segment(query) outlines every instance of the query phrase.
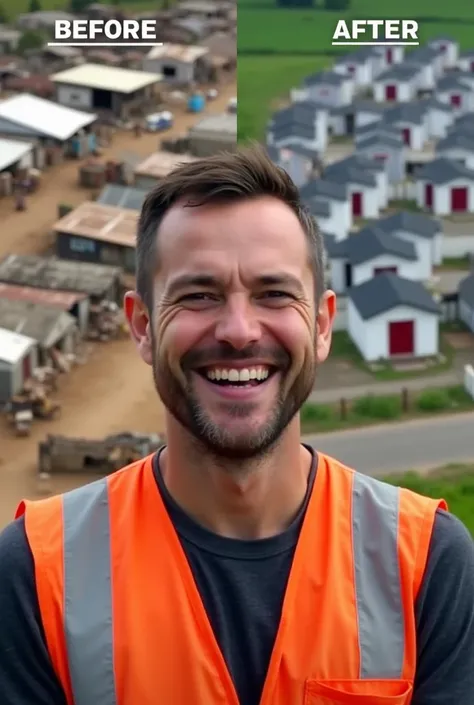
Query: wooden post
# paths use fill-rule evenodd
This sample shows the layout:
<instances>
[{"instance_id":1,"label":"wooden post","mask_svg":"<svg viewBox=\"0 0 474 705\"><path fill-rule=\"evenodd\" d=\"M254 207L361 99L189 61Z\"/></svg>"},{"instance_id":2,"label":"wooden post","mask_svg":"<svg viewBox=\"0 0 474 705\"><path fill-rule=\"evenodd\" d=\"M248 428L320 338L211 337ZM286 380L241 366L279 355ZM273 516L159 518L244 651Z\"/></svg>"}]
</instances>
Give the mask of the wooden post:
<instances>
[{"instance_id":1,"label":"wooden post","mask_svg":"<svg viewBox=\"0 0 474 705\"><path fill-rule=\"evenodd\" d=\"M402 392L402 410L405 414L409 409L409 396L408 389L403 387Z\"/></svg>"}]
</instances>

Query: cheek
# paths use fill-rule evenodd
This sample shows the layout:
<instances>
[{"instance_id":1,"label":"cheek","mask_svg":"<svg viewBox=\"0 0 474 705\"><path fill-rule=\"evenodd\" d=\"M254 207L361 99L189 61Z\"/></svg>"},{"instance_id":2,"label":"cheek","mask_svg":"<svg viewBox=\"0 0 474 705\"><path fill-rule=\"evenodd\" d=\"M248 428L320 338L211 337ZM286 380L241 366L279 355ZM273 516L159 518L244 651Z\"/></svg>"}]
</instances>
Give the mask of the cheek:
<instances>
[{"instance_id":1,"label":"cheek","mask_svg":"<svg viewBox=\"0 0 474 705\"><path fill-rule=\"evenodd\" d=\"M293 364L297 367L303 365L308 356L314 355L314 324L311 317L305 310L301 311L293 307L278 312L273 329L274 333L278 338L285 349L289 351L293 359Z\"/></svg>"},{"instance_id":2,"label":"cheek","mask_svg":"<svg viewBox=\"0 0 474 705\"><path fill-rule=\"evenodd\" d=\"M195 346L202 336L203 326L195 312L186 311L181 309L172 313L167 313L160 318L157 328L157 353L158 359L166 361L170 368L178 370L180 361L183 355Z\"/></svg>"}]
</instances>

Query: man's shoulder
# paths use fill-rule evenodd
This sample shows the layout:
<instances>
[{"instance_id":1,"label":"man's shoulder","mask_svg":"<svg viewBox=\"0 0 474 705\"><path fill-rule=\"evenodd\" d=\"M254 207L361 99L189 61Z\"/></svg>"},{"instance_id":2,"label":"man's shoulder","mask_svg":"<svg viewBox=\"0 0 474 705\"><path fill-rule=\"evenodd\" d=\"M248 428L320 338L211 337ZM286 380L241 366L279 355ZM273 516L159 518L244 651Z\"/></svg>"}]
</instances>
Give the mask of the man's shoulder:
<instances>
[{"instance_id":1,"label":"man's shoulder","mask_svg":"<svg viewBox=\"0 0 474 705\"><path fill-rule=\"evenodd\" d=\"M24 517L19 517L7 525L0 533L0 562L2 569L0 572L0 583L9 582L13 582L21 576L28 575L32 566L32 558L26 535Z\"/></svg>"}]
</instances>

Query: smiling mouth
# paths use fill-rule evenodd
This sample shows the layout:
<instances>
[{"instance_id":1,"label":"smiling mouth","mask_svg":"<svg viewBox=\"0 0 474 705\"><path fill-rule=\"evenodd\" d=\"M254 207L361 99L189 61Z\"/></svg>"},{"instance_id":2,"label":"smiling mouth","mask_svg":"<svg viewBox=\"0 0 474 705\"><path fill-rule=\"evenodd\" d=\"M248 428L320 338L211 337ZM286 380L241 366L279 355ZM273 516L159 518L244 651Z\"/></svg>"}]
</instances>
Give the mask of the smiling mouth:
<instances>
[{"instance_id":1,"label":"smiling mouth","mask_svg":"<svg viewBox=\"0 0 474 705\"><path fill-rule=\"evenodd\" d=\"M219 367L215 366L198 370L198 373L209 382L218 386L241 388L258 386L269 380L277 371L276 367L264 365L258 365L258 366L242 368L238 369L229 367Z\"/></svg>"}]
</instances>

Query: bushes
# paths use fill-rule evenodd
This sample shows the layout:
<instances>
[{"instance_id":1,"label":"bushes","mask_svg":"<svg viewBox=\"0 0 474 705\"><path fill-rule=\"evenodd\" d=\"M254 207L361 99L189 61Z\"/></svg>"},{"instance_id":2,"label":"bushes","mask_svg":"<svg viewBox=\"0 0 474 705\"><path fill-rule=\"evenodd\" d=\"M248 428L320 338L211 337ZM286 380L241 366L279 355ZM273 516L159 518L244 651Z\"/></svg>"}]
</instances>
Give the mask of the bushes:
<instances>
[{"instance_id":1,"label":"bushes","mask_svg":"<svg viewBox=\"0 0 474 705\"><path fill-rule=\"evenodd\" d=\"M451 405L451 401L449 395L445 389L428 389L422 392L421 392L416 401L417 408L422 411L434 412L448 409Z\"/></svg>"},{"instance_id":2,"label":"bushes","mask_svg":"<svg viewBox=\"0 0 474 705\"><path fill-rule=\"evenodd\" d=\"M398 417L401 412L401 398L393 396L375 396L369 395L355 400L352 406L353 413L368 419L392 419Z\"/></svg>"},{"instance_id":3,"label":"bushes","mask_svg":"<svg viewBox=\"0 0 474 705\"><path fill-rule=\"evenodd\" d=\"M301 420L303 424L316 424L322 421L328 421L335 418L334 409L328 405L321 405L308 402L304 405L301 412Z\"/></svg>"}]
</instances>

